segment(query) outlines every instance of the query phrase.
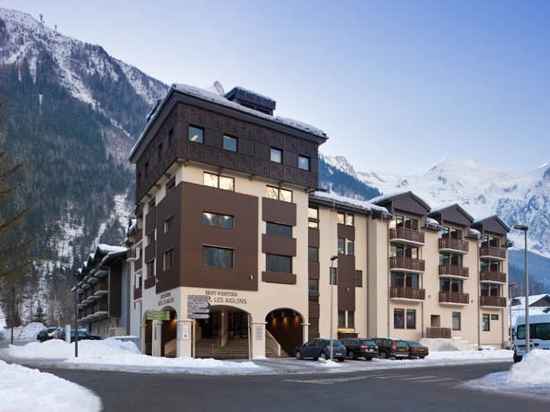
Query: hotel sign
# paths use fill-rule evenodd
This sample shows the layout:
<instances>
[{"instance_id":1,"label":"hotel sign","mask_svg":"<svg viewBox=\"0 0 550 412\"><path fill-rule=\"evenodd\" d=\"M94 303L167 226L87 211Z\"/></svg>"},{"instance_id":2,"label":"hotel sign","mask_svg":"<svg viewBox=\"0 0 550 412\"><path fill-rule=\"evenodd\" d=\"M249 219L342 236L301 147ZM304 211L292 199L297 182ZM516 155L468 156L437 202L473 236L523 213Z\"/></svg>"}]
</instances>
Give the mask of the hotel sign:
<instances>
[{"instance_id":1,"label":"hotel sign","mask_svg":"<svg viewBox=\"0 0 550 412\"><path fill-rule=\"evenodd\" d=\"M146 315L146 319L148 320L165 321L170 320L170 312L168 311L147 311Z\"/></svg>"},{"instance_id":2,"label":"hotel sign","mask_svg":"<svg viewBox=\"0 0 550 412\"><path fill-rule=\"evenodd\" d=\"M187 301L187 308L188 318L193 319L209 319L210 306L208 296L202 295L189 295Z\"/></svg>"},{"instance_id":3,"label":"hotel sign","mask_svg":"<svg viewBox=\"0 0 550 412\"><path fill-rule=\"evenodd\" d=\"M247 305L247 298L239 296L238 292L229 291L207 290L206 289L205 294L208 298L211 305Z\"/></svg>"}]
</instances>

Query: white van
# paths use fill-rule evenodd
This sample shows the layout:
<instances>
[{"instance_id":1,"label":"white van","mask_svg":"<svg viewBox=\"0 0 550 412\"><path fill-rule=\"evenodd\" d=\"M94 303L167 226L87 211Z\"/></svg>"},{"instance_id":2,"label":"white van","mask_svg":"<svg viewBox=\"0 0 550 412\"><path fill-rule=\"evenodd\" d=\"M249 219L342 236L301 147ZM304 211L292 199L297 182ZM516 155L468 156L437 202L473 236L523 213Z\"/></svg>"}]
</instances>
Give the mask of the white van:
<instances>
[{"instance_id":1,"label":"white van","mask_svg":"<svg viewBox=\"0 0 550 412\"><path fill-rule=\"evenodd\" d=\"M529 316L530 344L530 348L533 349L550 350L550 310L549 312L540 314L534 314ZM525 352L526 347L525 336L525 317L523 316L518 319L513 331L514 335L514 357L513 355L514 362L520 362Z\"/></svg>"}]
</instances>

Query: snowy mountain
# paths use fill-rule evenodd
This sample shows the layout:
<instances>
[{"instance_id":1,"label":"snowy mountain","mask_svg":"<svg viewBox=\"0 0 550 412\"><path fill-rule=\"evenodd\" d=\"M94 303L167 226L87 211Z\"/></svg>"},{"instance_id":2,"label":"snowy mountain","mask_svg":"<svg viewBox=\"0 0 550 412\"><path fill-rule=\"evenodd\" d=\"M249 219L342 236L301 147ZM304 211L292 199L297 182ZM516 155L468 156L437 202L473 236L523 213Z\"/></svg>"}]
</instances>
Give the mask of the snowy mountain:
<instances>
[{"instance_id":1,"label":"snowy mountain","mask_svg":"<svg viewBox=\"0 0 550 412\"><path fill-rule=\"evenodd\" d=\"M26 13L0 8L0 96L7 100L7 115L6 146L9 154L29 169L23 190L18 194L20 203L32 206L24 230L32 235L36 256L40 256L35 268L34 281L27 286L30 301L62 299L51 295L52 283L61 295L67 291L61 283L98 242L118 242L122 240L133 205L133 173L127 160L128 153L142 129L147 114L156 100L164 96L167 86L137 69L109 55L101 46L90 44L65 36Z\"/></svg>"}]
</instances>

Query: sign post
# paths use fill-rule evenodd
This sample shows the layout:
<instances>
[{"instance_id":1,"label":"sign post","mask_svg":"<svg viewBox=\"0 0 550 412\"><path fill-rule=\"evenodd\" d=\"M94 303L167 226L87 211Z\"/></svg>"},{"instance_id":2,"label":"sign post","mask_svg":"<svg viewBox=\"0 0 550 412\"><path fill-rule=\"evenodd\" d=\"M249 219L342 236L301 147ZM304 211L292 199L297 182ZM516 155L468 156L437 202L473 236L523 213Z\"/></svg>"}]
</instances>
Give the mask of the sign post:
<instances>
[{"instance_id":1,"label":"sign post","mask_svg":"<svg viewBox=\"0 0 550 412\"><path fill-rule=\"evenodd\" d=\"M187 302L187 308L188 318L196 320L199 319L208 319L210 311L209 297L205 295L189 295Z\"/></svg>"}]
</instances>

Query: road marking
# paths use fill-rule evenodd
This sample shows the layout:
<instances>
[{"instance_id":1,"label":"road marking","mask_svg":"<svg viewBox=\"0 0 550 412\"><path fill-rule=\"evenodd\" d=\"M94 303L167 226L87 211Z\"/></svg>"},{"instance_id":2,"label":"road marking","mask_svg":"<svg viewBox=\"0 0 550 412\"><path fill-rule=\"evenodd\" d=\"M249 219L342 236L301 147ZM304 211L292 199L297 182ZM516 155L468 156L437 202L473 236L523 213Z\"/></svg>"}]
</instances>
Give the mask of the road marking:
<instances>
[{"instance_id":1,"label":"road marking","mask_svg":"<svg viewBox=\"0 0 550 412\"><path fill-rule=\"evenodd\" d=\"M284 381L287 382L313 384L329 385L332 384L342 383L372 379L388 379L395 378L395 375L366 375L364 376L357 376L334 378L306 379L288 379ZM404 376L411 376L409 375L401 375Z\"/></svg>"},{"instance_id":2,"label":"road marking","mask_svg":"<svg viewBox=\"0 0 550 412\"><path fill-rule=\"evenodd\" d=\"M428 379L432 379L437 378L437 376L429 375L425 376L417 376L401 379L401 377L399 377L397 378L406 381L412 381Z\"/></svg>"},{"instance_id":3,"label":"road marking","mask_svg":"<svg viewBox=\"0 0 550 412\"><path fill-rule=\"evenodd\" d=\"M441 377L434 379L429 379L420 381L417 383L441 383L453 381L454 383L455 379L451 378L442 378Z\"/></svg>"}]
</instances>

